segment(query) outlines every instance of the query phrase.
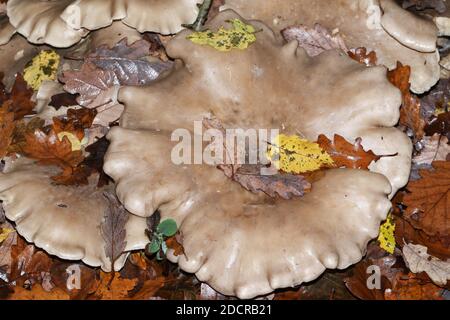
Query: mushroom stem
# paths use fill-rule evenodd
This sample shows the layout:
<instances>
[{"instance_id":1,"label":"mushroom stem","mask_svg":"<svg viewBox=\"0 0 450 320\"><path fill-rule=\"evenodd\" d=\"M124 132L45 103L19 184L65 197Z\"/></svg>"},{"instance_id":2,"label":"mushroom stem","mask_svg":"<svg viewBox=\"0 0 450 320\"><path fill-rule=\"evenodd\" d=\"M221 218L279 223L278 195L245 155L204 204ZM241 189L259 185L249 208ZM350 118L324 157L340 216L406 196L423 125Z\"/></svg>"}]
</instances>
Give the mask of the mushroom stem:
<instances>
[{"instance_id":1,"label":"mushroom stem","mask_svg":"<svg viewBox=\"0 0 450 320\"><path fill-rule=\"evenodd\" d=\"M204 24L206 20L212 5L213 0L204 0L202 4L198 4L199 9L199 13L197 18L194 23L190 24L183 25L183 27L194 30L195 31L200 31Z\"/></svg>"}]
</instances>

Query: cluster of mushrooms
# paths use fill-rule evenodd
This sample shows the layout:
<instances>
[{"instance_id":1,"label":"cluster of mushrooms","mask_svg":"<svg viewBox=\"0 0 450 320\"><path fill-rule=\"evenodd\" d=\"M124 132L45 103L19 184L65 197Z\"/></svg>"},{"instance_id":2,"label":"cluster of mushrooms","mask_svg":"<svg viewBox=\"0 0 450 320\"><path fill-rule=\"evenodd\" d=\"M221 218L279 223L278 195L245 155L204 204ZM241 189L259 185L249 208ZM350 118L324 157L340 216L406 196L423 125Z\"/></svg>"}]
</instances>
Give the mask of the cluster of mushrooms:
<instances>
[{"instance_id":1,"label":"cluster of mushrooms","mask_svg":"<svg viewBox=\"0 0 450 320\"><path fill-rule=\"evenodd\" d=\"M398 123L401 94L387 79L386 72L400 62L411 67L411 90L418 94L426 92L439 80L441 70L436 38L450 25L445 17L422 17L405 10L393 0L225 0L220 13L205 26L214 31L231 19L238 18L255 26L257 41L245 50L234 50L224 53L207 46L196 45L185 38L193 31L183 30L182 25L191 23L197 18L200 0L8 0L5 16L0 16L0 71L10 78L43 46L66 48L88 40L98 45L115 43L125 37L131 42L142 38L144 32L176 34L166 45L167 55L179 63L168 76L146 87L122 87L118 99L125 107L118 126L111 129L107 136L110 143L103 169L113 179L115 184L99 189L94 186L71 187L52 184L50 178L57 168L38 165L31 160L23 158L8 160L0 178L0 195L7 218L15 224L19 235L49 253L68 260L79 260L109 272L111 264L105 253L100 227L107 204L101 193L110 188L129 212L125 252L115 264L117 271L122 268L130 251L143 249L149 241L145 233L146 219L158 209L163 219L172 218L178 223L184 253L176 255L169 249L168 259L224 295L252 298L316 279L327 269L344 269L362 259L369 241L378 235L379 227L391 208L390 198L407 183L410 172L412 145L410 139L394 126ZM214 167L206 165L175 165L169 160L172 148L171 133L178 128L193 128L194 121L200 121L213 113L227 128L283 128L282 132L288 134L300 133L312 141L321 133L331 138L336 133L351 141L361 137L364 148L385 157L370 165L370 171L347 169L329 169L304 197L284 200L247 192ZM378 66L368 68L333 49L311 58L294 41L285 44L279 32L286 27L299 24L311 27L316 23L339 33L350 48L363 47L377 52Z\"/></svg>"}]
</instances>

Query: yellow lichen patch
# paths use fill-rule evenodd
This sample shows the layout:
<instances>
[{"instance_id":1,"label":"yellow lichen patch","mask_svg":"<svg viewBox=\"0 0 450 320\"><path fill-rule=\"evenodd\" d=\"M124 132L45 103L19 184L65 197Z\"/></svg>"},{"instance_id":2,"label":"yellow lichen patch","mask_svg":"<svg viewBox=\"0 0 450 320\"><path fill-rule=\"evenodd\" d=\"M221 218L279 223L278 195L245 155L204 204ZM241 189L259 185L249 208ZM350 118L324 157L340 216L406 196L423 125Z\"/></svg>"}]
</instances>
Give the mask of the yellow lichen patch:
<instances>
[{"instance_id":1,"label":"yellow lichen patch","mask_svg":"<svg viewBox=\"0 0 450 320\"><path fill-rule=\"evenodd\" d=\"M42 51L36 56L31 60L24 70L24 79L30 87L37 91L40 87L43 81L50 80L56 80L58 70L60 62L60 57L55 51L49 50Z\"/></svg>"},{"instance_id":2,"label":"yellow lichen patch","mask_svg":"<svg viewBox=\"0 0 450 320\"><path fill-rule=\"evenodd\" d=\"M385 222L381 225L378 240L380 244L380 247L386 251L391 254L393 254L395 249L396 243L394 234L395 230L395 222L391 214L389 214Z\"/></svg>"},{"instance_id":3,"label":"yellow lichen patch","mask_svg":"<svg viewBox=\"0 0 450 320\"><path fill-rule=\"evenodd\" d=\"M269 146L267 154L268 158L275 166L279 170L289 173L299 174L318 170L324 167L333 167L334 162L328 153L324 150L316 143L303 139L298 136L288 136L281 134L276 137Z\"/></svg>"},{"instance_id":4,"label":"yellow lichen patch","mask_svg":"<svg viewBox=\"0 0 450 320\"><path fill-rule=\"evenodd\" d=\"M76 151L81 150L81 148L84 143L84 141L80 141L77 137L77 136L70 132L69 132L64 131L57 134L59 140L62 141L64 137L68 137L67 138L71 144L72 151Z\"/></svg>"},{"instance_id":5,"label":"yellow lichen patch","mask_svg":"<svg viewBox=\"0 0 450 320\"><path fill-rule=\"evenodd\" d=\"M9 234L10 234L15 231L12 229L4 228L0 228L0 243L1 243L8 238Z\"/></svg>"},{"instance_id":6,"label":"yellow lichen patch","mask_svg":"<svg viewBox=\"0 0 450 320\"><path fill-rule=\"evenodd\" d=\"M227 52L233 49L238 49L243 50L248 48L250 44L254 43L256 41L255 30L253 26L245 23L238 19L234 19L228 22L232 24L232 29L225 29L224 27L220 27L218 31L214 32L209 30L201 32L195 32L189 35L187 38L194 43L202 45L208 45L219 51Z\"/></svg>"}]
</instances>

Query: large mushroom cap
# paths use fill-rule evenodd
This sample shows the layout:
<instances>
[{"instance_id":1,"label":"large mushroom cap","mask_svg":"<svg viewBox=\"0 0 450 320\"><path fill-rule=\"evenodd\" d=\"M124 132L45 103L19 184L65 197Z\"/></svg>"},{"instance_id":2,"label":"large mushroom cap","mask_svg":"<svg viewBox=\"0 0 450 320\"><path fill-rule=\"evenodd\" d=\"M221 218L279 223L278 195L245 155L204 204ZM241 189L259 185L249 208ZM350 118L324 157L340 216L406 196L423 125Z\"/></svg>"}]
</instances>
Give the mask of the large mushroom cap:
<instances>
[{"instance_id":1,"label":"large mushroom cap","mask_svg":"<svg viewBox=\"0 0 450 320\"><path fill-rule=\"evenodd\" d=\"M31 42L40 44L45 43L57 47L68 47L80 41L90 30L94 30L108 26L115 20L121 20L126 24L142 32L150 31L165 34L175 33L181 30L183 24L191 23L197 18L199 0L57 0L51 1L29 0L9 0L7 6L7 13L12 25Z\"/></svg>"},{"instance_id":2,"label":"large mushroom cap","mask_svg":"<svg viewBox=\"0 0 450 320\"><path fill-rule=\"evenodd\" d=\"M436 50L437 29L433 22L424 19L404 10L393 0L357 0L339 1L317 0L313 1L305 0L268 0L264 1L250 0L226 0L224 8L229 8L233 9L246 18L261 20L278 32L287 27L298 24L306 25L312 27L316 22L330 30L339 31L348 46L353 48L362 47L376 51L379 63L394 69L398 60L412 68L411 81L411 89L417 93L422 93L430 89L439 79L439 55Z\"/></svg>"},{"instance_id":3,"label":"large mushroom cap","mask_svg":"<svg viewBox=\"0 0 450 320\"><path fill-rule=\"evenodd\" d=\"M191 33L185 30L168 43L168 54L185 62L166 78L148 87L121 89L120 98L126 108L119 127L113 128L109 134L111 144L105 159L104 170L116 181L118 197L129 211L140 216L148 216L158 209L163 218L174 218L180 227L184 252L181 256L170 255L170 259L222 293L247 298L268 293L277 288L293 286L316 278L327 268L345 268L361 259L368 241L377 235L380 222L384 219L390 207L388 196L392 191L404 186L408 179L411 159L411 143L403 133L392 127L398 122L401 93L387 81L385 67L367 68L338 51L329 51L311 59L294 43L283 46L268 27L258 22L251 22L258 31L255 42L247 50L233 50L224 54L208 46L198 46L185 38ZM312 191L304 197L287 201L274 199L262 194L252 194L226 178L218 169L207 165L175 165L171 160L172 147L171 132L180 128L192 131L195 121L200 121L211 114L221 120L225 128L274 128L288 134L298 133L313 141L320 134L340 134L350 141L362 136L363 145L381 155L392 155L371 166L372 172L346 169L327 170L323 179L313 184ZM219 14L208 26L212 31L227 25L227 21L241 17L231 10Z\"/></svg>"},{"instance_id":4,"label":"large mushroom cap","mask_svg":"<svg viewBox=\"0 0 450 320\"><path fill-rule=\"evenodd\" d=\"M111 271L111 262L105 252L105 241L101 233L100 229L108 204L103 194L108 188L97 189L95 184L87 186L71 187L54 185L50 177L56 173L57 168L37 165L32 161L23 158L15 161L8 161L4 170L0 175L0 198L3 202L3 206L7 218L15 223L17 232L30 242L50 253L63 259L72 260L81 260L91 266L99 266L106 271ZM144 232L146 225L145 219L132 215L127 222L126 229L127 235L125 252L138 249L142 249L148 240ZM119 270L125 262L127 254L125 253L116 261L115 269Z\"/></svg>"}]
</instances>

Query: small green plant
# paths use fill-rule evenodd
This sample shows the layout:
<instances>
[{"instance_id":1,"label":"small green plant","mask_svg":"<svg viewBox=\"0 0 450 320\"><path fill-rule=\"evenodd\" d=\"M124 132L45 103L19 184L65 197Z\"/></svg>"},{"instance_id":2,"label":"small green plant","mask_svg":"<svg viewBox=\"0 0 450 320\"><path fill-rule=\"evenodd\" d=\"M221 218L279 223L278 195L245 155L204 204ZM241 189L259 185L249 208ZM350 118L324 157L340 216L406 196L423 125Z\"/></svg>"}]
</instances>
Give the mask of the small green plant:
<instances>
[{"instance_id":1,"label":"small green plant","mask_svg":"<svg viewBox=\"0 0 450 320\"><path fill-rule=\"evenodd\" d=\"M146 231L150 241L146 248L147 253L150 255L156 254L156 258L159 260L163 260L167 252L167 248L166 239L172 237L176 234L178 229L177 224L173 219L167 219L161 222L159 212L155 212L153 216L149 218L149 222L148 223L149 227Z\"/></svg>"}]
</instances>

